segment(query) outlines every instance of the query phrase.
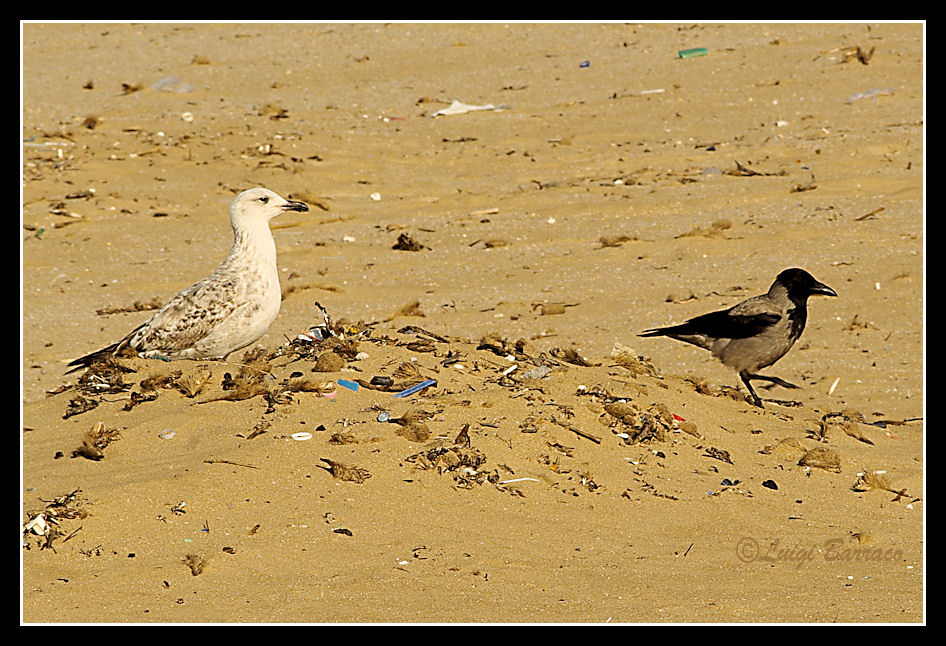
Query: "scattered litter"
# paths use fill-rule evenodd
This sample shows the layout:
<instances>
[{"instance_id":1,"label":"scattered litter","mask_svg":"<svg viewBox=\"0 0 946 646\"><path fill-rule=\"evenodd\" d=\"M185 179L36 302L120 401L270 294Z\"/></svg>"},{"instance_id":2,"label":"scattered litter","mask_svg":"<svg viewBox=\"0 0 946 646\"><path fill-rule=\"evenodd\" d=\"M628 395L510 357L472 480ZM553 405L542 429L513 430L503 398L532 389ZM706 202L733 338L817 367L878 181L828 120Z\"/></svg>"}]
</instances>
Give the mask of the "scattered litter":
<instances>
[{"instance_id":1,"label":"scattered litter","mask_svg":"<svg viewBox=\"0 0 946 646\"><path fill-rule=\"evenodd\" d=\"M892 95L894 94L894 88L888 88L882 89L880 88L876 88L856 93L848 97L845 101L846 104L850 104L863 99L869 98L875 100L877 96Z\"/></svg>"},{"instance_id":2,"label":"scattered litter","mask_svg":"<svg viewBox=\"0 0 946 646\"><path fill-rule=\"evenodd\" d=\"M373 201L380 201L381 199L381 194L378 192L374 192L369 195L369 198Z\"/></svg>"},{"instance_id":3,"label":"scattered litter","mask_svg":"<svg viewBox=\"0 0 946 646\"><path fill-rule=\"evenodd\" d=\"M45 513L39 513L25 525L25 531L34 533L35 535L45 536L48 530L48 525L45 520Z\"/></svg>"},{"instance_id":4,"label":"scattered litter","mask_svg":"<svg viewBox=\"0 0 946 646\"><path fill-rule=\"evenodd\" d=\"M678 58L684 59L689 58L697 57L707 55L708 52L706 48L701 47L695 48L682 50L678 51Z\"/></svg>"},{"instance_id":5,"label":"scattered litter","mask_svg":"<svg viewBox=\"0 0 946 646\"><path fill-rule=\"evenodd\" d=\"M829 388L827 394L831 396L834 392L839 383L841 377L837 377L834 381Z\"/></svg>"},{"instance_id":6,"label":"scattered litter","mask_svg":"<svg viewBox=\"0 0 946 646\"><path fill-rule=\"evenodd\" d=\"M471 111L498 110L510 109L512 106L504 105L494 106L493 104L477 105L466 104L456 100L454 100L449 107L433 113L432 117L448 115L464 114Z\"/></svg>"},{"instance_id":7,"label":"scattered litter","mask_svg":"<svg viewBox=\"0 0 946 646\"><path fill-rule=\"evenodd\" d=\"M501 484L506 484L525 481L533 481L538 482L541 481L535 478L527 477L522 477L506 480L501 481L497 484L503 485Z\"/></svg>"},{"instance_id":8,"label":"scattered litter","mask_svg":"<svg viewBox=\"0 0 946 646\"><path fill-rule=\"evenodd\" d=\"M349 390L357 392L359 388L359 384L355 382L347 380L339 379L337 383L340 386Z\"/></svg>"},{"instance_id":9,"label":"scattered litter","mask_svg":"<svg viewBox=\"0 0 946 646\"><path fill-rule=\"evenodd\" d=\"M539 379L546 376L551 372L551 367L542 365L526 371L520 374L520 379Z\"/></svg>"},{"instance_id":10,"label":"scattered litter","mask_svg":"<svg viewBox=\"0 0 946 646\"><path fill-rule=\"evenodd\" d=\"M377 421L383 423L390 421L391 417L389 412L384 411L379 413L377 417Z\"/></svg>"},{"instance_id":11,"label":"scattered litter","mask_svg":"<svg viewBox=\"0 0 946 646\"><path fill-rule=\"evenodd\" d=\"M158 438L165 440L169 440L176 436L176 431L171 429L167 429L158 433Z\"/></svg>"},{"instance_id":12,"label":"scattered litter","mask_svg":"<svg viewBox=\"0 0 946 646\"><path fill-rule=\"evenodd\" d=\"M584 60L579 63L579 67L582 68L589 68L590 66L590 61L586 60Z\"/></svg>"},{"instance_id":13,"label":"scattered litter","mask_svg":"<svg viewBox=\"0 0 946 646\"><path fill-rule=\"evenodd\" d=\"M394 397L400 398L404 398L416 393L424 389L437 384L437 381L433 379L427 379L415 385L394 394Z\"/></svg>"},{"instance_id":14,"label":"scattered litter","mask_svg":"<svg viewBox=\"0 0 946 646\"><path fill-rule=\"evenodd\" d=\"M291 439L298 441L304 441L312 439L312 434L308 432L297 432L290 435Z\"/></svg>"},{"instance_id":15,"label":"scattered litter","mask_svg":"<svg viewBox=\"0 0 946 646\"><path fill-rule=\"evenodd\" d=\"M168 76L160 79L150 86L152 90L176 93L189 93L194 91L194 86L188 83L184 82L179 78L175 76Z\"/></svg>"}]
</instances>

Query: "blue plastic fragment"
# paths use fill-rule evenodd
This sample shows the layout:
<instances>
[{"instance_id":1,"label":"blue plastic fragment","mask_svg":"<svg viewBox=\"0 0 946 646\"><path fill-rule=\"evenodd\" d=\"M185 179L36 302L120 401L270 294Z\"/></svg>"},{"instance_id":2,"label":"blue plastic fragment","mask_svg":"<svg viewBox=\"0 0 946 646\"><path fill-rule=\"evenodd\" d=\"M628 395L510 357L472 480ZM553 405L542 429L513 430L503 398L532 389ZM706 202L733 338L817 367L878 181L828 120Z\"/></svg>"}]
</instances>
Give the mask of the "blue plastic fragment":
<instances>
[{"instance_id":1,"label":"blue plastic fragment","mask_svg":"<svg viewBox=\"0 0 946 646\"><path fill-rule=\"evenodd\" d=\"M400 398L407 397L419 391L431 386L435 386L438 383L433 379L427 379L419 383L404 390L394 394L394 397Z\"/></svg>"},{"instance_id":2,"label":"blue plastic fragment","mask_svg":"<svg viewBox=\"0 0 946 646\"><path fill-rule=\"evenodd\" d=\"M359 384L348 380L338 379L338 385L350 390L357 392L359 388Z\"/></svg>"}]
</instances>

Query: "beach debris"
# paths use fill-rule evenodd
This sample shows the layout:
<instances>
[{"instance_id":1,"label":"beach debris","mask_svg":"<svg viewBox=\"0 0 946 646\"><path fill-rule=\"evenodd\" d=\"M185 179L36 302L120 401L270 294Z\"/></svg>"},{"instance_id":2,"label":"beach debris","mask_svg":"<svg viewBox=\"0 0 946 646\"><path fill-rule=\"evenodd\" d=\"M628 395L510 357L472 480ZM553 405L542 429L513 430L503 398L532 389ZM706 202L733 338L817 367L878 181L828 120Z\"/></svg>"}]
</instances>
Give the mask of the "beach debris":
<instances>
[{"instance_id":1,"label":"beach debris","mask_svg":"<svg viewBox=\"0 0 946 646\"><path fill-rule=\"evenodd\" d=\"M764 172L755 170L743 165L738 161L734 161L734 167L723 171L723 174L734 176L740 176L744 177L753 176L782 176L786 174L785 169L777 172Z\"/></svg>"},{"instance_id":2,"label":"beach debris","mask_svg":"<svg viewBox=\"0 0 946 646\"><path fill-rule=\"evenodd\" d=\"M841 458L838 452L828 448L822 447L819 447L807 450L798 463L799 466L814 467L840 473L841 469Z\"/></svg>"},{"instance_id":3,"label":"beach debris","mask_svg":"<svg viewBox=\"0 0 946 646\"><path fill-rule=\"evenodd\" d=\"M430 248L416 241L407 233L402 233L398 236L397 241L392 247L393 250L414 251L419 251L423 249L428 249Z\"/></svg>"},{"instance_id":4,"label":"beach debris","mask_svg":"<svg viewBox=\"0 0 946 646\"><path fill-rule=\"evenodd\" d=\"M683 59L692 58L707 55L709 51L704 47L700 47L696 48L692 48L677 51L677 58Z\"/></svg>"},{"instance_id":5,"label":"beach debris","mask_svg":"<svg viewBox=\"0 0 946 646\"><path fill-rule=\"evenodd\" d=\"M158 433L158 438L165 440L169 440L174 438L177 432L171 429L167 429Z\"/></svg>"},{"instance_id":6,"label":"beach debris","mask_svg":"<svg viewBox=\"0 0 946 646\"><path fill-rule=\"evenodd\" d=\"M712 447L707 447L704 452L705 456L720 460L730 464L734 464L728 451Z\"/></svg>"},{"instance_id":7,"label":"beach debris","mask_svg":"<svg viewBox=\"0 0 946 646\"><path fill-rule=\"evenodd\" d=\"M906 488L900 489L899 490L892 485L884 470L866 470L858 475L857 480L851 488L857 492L864 492L874 490L880 490L887 491L896 495L892 502L896 502L908 494Z\"/></svg>"},{"instance_id":8,"label":"beach debris","mask_svg":"<svg viewBox=\"0 0 946 646\"><path fill-rule=\"evenodd\" d=\"M312 433L308 432L297 432L291 434L290 438L296 441L306 441L312 439Z\"/></svg>"},{"instance_id":9,"label":"beach debris","mask_svg":"<svg viewBox=\"0 0 946 646\"><path fill-rule=\"evenodd\" d=\"M669 434L677 430L682 420L678 421L666 405L656 402L650 405L646 410L642 410L632 403L625 401L612 401L604 405L605 412L621 424L617 431L613 430L623 441L627 446L649 441L664 442L669 438ZM689 432L695 434L695 424Z\"/></svg>"},{"instance_id":10,"label":"beach debris","mask_svg":"<svg viewBox=\"0 0 946 646\"><path fill-rule=\"evenodd\" d=\"M550 421L576 434L597 444L601 444L601 438L579 428L567 422L560 420L553 416L551 416Z\"/></svg>"},{"instance_id":11,"label":"beach debris","mask_svg":"<svg viewBox=\"0 0 946 646\"><path fill-rule=\"evenodd\" d=\"M53 541L63 537L62 543L67 541L80 530L81 526L67 535L61 526L63 521L84 518L89 514L84 507L85 501L79 497L82 489L76 489L69 493L58 497L50 501L41 500L46 503L45 508L27 511L28 520L23 527L24 538L31 535L41 537L39 543L40 549L51 549L55 552ZM25 542L23 546L30 550L30 544Z\"/></svg>"},{"instance_id":12,"label":"beach debris","mask_svg":"<svg viewBox=\"0 0 946 646\"><path fill-rule=\"evenodd\" d=\"M437 385L437 381L433 379L426 379L421 382L394 394L394 397L401 398L409 397L409 396L429 387Z\"/></svg>"},{"instance_id":13,"label":"beach debris","mask_svg":"<svg viewBox=\"0 0 946 646\"><path fill-rule=\"evenodd\" d=\"M103 422L98 422L90 430L85 433L81 445L77 449L73 451L72 457L84 457L91 460L98 461L104 458L104 450L107 446L121 437L120 433L117 429L106 427Z\"/></svg>"},{"instance_id":14,"label":"beach debris","mask_svg":"<svg viewBox=\"0 0 946 646\"><path fill-rule=\"evenodd\" d=\"M593 367L601 365L600 363L594 363L581 355L578 350L571 348L553 348L548 351L551 356L573 365L585 367Z\"/></svg>"},{"instance_id":15,"label":"beach debris","mask_svg":"<svg viewBox=\"0 0 946 646\"><path fill-rule=\"evenodd\" d=\"M210 464L226 464L248 468L257 469L260 468L254 465L237 462L226 459L218 459L211 458L203 460L203 463ZM209 531L209 529L205 529L201 531Z\"/></svg>"},{"instance_id":16,"label":"beach debris","mask_svg":"<svg viewBox=\"0 0 946 646\"><path fill-rule=\"evenodd\" d=\"M399 436L411 441L420 442L427 441L430 436L430 431L424 421L431 418L434 414L420 410L410 410L399 418L391 418L387 421L400 427L394 432Z\"/></svg>"},{"instance_id":17,"label":"beach debris","mask_svg":"<svg viewBox=\"0 0 946 646\"><path fill-rule=\"evenodd\" d=\"M470 424L465 424L451 446L436 446L407 457L405 461L413 464L415 469L426 470L436 470L439 474L450 473L458 487L467 489L473 486L487 482L498 484L500 477L497 470L487 471L480 468L488 461L484 453L471 446L468 432Z\"/></svg>"},{"instance_id":18,"label":"beach debris","mask_svg":"<svg viewBox=\"0 0 946 646\"><path fill-rule=\"evenodd\" d=\"M366 479L370 477L370 473L366 470L358 467L351 466L326 458L320 458L320 460L328 464L328 468L321 465L315 465L330 472L333 477L340 480L362 484Z\"/></svg>"},{"instance_id":19,"label":"beach debris","mask_svg":"<svg viewBox=\"0 0 946 646\"><path fill-rule=\"evenodd\" d=\"M70 400L65 413L62 418L65 419L91 410L98 406L99 402L98 400L87 398L79 395L70 399Z\"/></svg>"},{"instance_id":20,"label":"beach debris","mask_svg":"<svg viewBox=\"0 0 946 646\"><path fill-rule=\"evenodd\" d=\"M638 236L616 235L599 236L599 241L601 245L598 249L610 247L620 247L626 242L639 240Z\"/></svg>"},{"instance_id":21,"label":"beach debris","mask_svg":"<svg viewBox=\"0 0 946 646\"><path fill-rule=\"evenodd\" d=\"M759 452L763 454L770 454L788 459L797 461L807 450L798 438L788 437L780 440L774 444L766 446Z\"/></svg>"},{"instance_id":22,"label":"beach debris","mask_svg":"<svg viewBox=\"0 0 946 646\"><path fill-rule=\"evenodd\" d=\"M774 490L778 490L778 486L775 482L774 480L768 479L761 483L763 487Z\"/></svg>"},{"instance_id":23,"label":"beach debris","mask_svg":"<svg viewBox=\"0 0 946 646\"><path fill-rule=\"evenodd\" d=\"M190 569L192 576L198 576L204 571L208 563L208 560L194 554L188 554L182 559L182 563Z\"/></svg>"},{"instance_id":24,"label":"beach debris","mask_svg":"<svg viewBox=\"0 0 946 646\"><path fill-rule=\"evenodd\" d=\"M208 366L203 365L180 377L173 382L174 387L178 389L186 398L193 398L197 396L208 382L212 376L212 371Z\"/></svg>"},{"instance_id":25,"label":"beach debris","mask_svg":"<svg viewBox=\"0 0 946 646\"><path fill-rule=\"evenodd\" d=\"M877 96L894 95L894 88L875 88L864 91L855 93L848 97L845 101L846 104L850 104L863 99L869 99L876 100Z\"/></svg>"},{"instance_id":26,"label":"beach debris","mask_svg":"<svg viewBox=\"0 0 946 646\"><path fill-rule=\"evenodd\" d=\"M148 377L140 381L138 385L142 393L154 391L163 388L170 388L175 386L175 382L182 376L183 370L175 370L168 373L162 374L156 374Z\"/></svg>"},{"instance_id":27,"label":"beach debris","mask_svg":"<svg viewBox=\"0 0 946 646\"><path fill-rule=\"evenodd\" d=\"M152 90L175 93L190 93L194 91L194 86L184 82L179 78L175 76L166 76L153 83L151 87Z\"/></svg>"},{"instance_id":28,"label":"beach debris","mask_svg":"<svg viewBox=\"0 0 946 646\"><path fill-rule=\"evenodd\" d=\"M551 368L545 365L541 365L522 372L519 376L519 381L528 380L535 380L540 379L546 376L551 372Z\"/></svg>"},{"instance_id":29,"label":"beach debris","mask_svg":"<svg viewBox=\"0 0 946 646\"><path fill-rule=\"evenodd\" d=\"M345 360L333 350L323 353L319 356L312 370L314 372L339 372L345 365Z\"/></svg>"},{"instance_id":30,"label":"beach debris","mask_svg":"<svg viewBox=\"0 0 946 646\"><path fill-rule=\"evenodd\" d=\"M433 113L432 117L463 114L473 111L487 111L511 109L511 106L505 105L496 106L492 104L480 105L465 104L457 100L453 100L450 106Z\"/></svg>"},{"instance_id":31,"label":"beach debris","mask_svg":"<svg viewBox=\"0 0 946 646\"><path fill-rule=\"evenodd\" d=\"M628 370L632 376L636 379L638 375L645 374L654 377L660 377L659 371L648 361L631 348L620 343L615 343L609 355L612 362Z\"/></svg>"},{"instance_id":32,"label":"beach debris","mask_svg":"<svg viewBox=\"0 0 946 646\"><path fill-rule=\"evenodd\" d=\"M815 439L822 441L827 441L829 431L838 430L853 438L870 445L874 445L874 442L861 431L861 426L866 424L866 420L862 414L856 411L844 410L844 411L828 413L823 415L819 421L819 429L815 433Z\"/></svg>"}]
</instances>

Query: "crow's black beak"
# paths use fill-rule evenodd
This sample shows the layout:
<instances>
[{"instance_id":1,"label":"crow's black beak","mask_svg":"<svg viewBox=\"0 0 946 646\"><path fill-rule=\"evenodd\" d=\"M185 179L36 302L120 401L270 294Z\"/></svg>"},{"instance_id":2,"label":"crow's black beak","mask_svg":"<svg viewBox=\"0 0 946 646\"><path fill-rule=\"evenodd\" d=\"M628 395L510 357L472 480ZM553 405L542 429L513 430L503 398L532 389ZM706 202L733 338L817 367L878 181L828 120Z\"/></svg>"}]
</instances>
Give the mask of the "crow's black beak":
<instances>
[{"instance_id":1,"label":"crow's black beak","mask_svg":"<svg viewBox=\"0 0 946 646\"><path fill-rule=\"evenodd\" d=\"M289 201L281 207L285 211L295 211L304 212L309 210L308 206L304 203L299 201Z\"/></svg>"},{"instance_id":2,"label":"crow's black beak","mask_svg":"<svg viewBox=\"0 0 946 646\"><path fill-rule=\"evenodd\" d=\"M837 297L838 295L833 289L826 285L822 283L816 281L812 286L810 290L810 294L817 294Z\"/></svg>"}]
</instances>

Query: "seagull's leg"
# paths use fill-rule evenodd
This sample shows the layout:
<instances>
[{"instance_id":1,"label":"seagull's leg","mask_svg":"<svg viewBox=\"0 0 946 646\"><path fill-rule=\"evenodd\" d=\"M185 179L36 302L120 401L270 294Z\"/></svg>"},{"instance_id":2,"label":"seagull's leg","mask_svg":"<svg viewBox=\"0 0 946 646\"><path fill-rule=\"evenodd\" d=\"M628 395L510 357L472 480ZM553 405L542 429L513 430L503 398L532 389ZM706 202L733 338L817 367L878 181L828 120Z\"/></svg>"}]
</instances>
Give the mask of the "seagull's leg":
<instances>
[{"instance_id":1,"label":"seagull's leg","mask_svg":"<svg viewBox=\"0 0 946 646\"><path fill-rule=\"evenodd\" d=\"M750 379L758 377L743 371L738 374L747 388L752 398L754 405L760 408L764 408L762 402L750 384Z\"/></svg>"},{"instance_id":2,"label":"seagull's leg","mask_svg":"<svg viewBox=\"0 0 946 646\"><path fill-rule=\"evenodd\" d=\"M776 377L767 376L747 373L745 376L751 379L767 381L786 388L793 389L797 389L801 387Z\"/></svg>"}]
</instances>

